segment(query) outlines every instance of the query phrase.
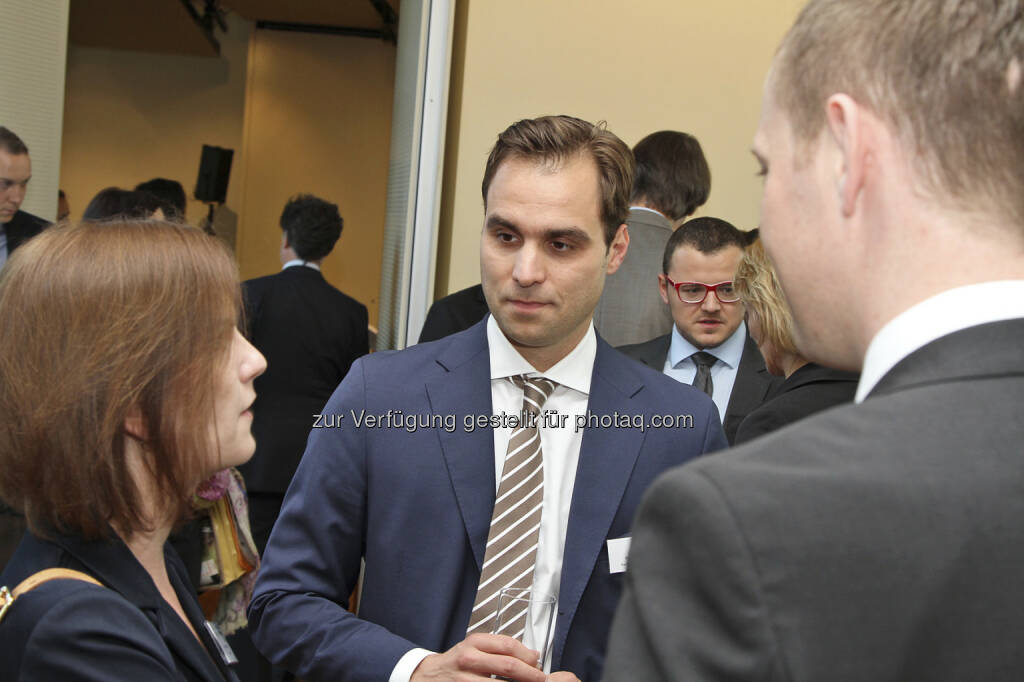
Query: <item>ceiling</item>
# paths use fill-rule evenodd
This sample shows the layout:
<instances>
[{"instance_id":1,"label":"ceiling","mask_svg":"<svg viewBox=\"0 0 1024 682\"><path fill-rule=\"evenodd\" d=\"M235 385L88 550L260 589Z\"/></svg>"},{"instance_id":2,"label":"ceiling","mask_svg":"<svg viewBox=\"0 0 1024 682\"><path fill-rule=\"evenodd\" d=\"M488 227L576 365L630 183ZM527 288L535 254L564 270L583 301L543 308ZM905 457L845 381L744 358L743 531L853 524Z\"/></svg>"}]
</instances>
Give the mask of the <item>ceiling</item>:
<instances>
[{"instance_id":1,"label":"ceiling","mask_svg":"<svg viewBox=\"0 0 1024 682\"><path fill-rule=\"evenodd\" d=\"M74 45L200 56L214 56L218 54L216 39L223 31L214 25L212 35L200 23L208 0L70 0L69 42ZM351 34L360 34L387 39L397 28L388 24L381 13L390 10L397 19L399 0L229 0L215 0L221 11L231 12L269 28L334 31L342 29Z\"/></svg>"}]
</instances>

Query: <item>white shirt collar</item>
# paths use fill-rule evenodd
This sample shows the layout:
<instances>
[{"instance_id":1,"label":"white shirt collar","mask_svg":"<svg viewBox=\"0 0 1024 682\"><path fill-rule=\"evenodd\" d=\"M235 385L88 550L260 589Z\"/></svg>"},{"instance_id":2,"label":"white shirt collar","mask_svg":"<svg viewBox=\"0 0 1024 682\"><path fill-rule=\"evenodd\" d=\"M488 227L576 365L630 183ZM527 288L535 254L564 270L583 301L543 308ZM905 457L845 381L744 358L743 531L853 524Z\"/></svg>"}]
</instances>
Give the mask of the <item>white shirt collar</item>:
<instances>
[{"instance_id":1,"label":"white shirt collar","mask_svg":"<svg viewBox=\"0 0 1024 682\"><path fill-rule=\"evenodd\" d=\"M717 346L712 348L699 349L683 337L674 324L669 352L669 359L673 368L678 368L679 364L701 350L709 353L731 368L736 368L741 360L746 340L746 331L745 322L741 322L735 331L727 339Z\"/></svg>"},{"instance_id":2,"label":"white shirt collar","mask_svg":"<svg viewBox=\"0 0 1024 682\"><path fill-rule=\"evenodd\" d=\"M290 267L299 266L305 266L311 268L315 270L320 271L320 267L317 263L313 262L305 261L301 259L294 259L287 262L282 266L282 270L286 269Z\"/></svg>"},{"instance_id":3,"label":"white shirt collar","mask_svg":"<svg viewBox=\"0 0 1024 682\"><path fill-rule=\"evenodd\" d=\"M530 374L546 377L564 386L588 395L596 356L596 336L592 322L578 345L551 368L542 373L535 369L511 344L500 329L493 316L488 316L487 327L491 380L522 374Z\"/></svg>"},{"instance_id":4,"label":"white shirt collar","mask_svg":"<svg viewBox=\"0 0 1024 682\"><path fill-rule=\"evenodd\" d=\"M981 283L955 288L936 295L911 307L888 322L873 338L865 355L862 371L854 402L862 402L883 376L901 360L916 350L941 337L966 328L992 322L1024 317L1024 280L1006 280Z\"/></svg>"}]
</instances>

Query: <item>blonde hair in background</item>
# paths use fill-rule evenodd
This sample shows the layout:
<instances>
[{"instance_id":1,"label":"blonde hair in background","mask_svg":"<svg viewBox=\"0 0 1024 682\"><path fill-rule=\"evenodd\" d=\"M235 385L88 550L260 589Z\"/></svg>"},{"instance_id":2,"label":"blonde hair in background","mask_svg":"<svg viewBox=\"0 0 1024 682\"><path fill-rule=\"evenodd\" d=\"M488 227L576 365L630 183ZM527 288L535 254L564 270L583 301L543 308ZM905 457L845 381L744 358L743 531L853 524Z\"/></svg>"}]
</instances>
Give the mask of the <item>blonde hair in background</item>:
<instances>
[{"instance_id":1,"label":"blonde hair in background","mask_svg":"<svg viewBox=\"0 0 1024 682\"><path fill-rule=\"evenodd\" d=\"M776 272L759 238L752 243L746 248L734 279L734 284L747 310L752 311L758 316L764 341L770 342L779 351L799 356L794 340L793 318Z\"/></svg>"}]
</instances>

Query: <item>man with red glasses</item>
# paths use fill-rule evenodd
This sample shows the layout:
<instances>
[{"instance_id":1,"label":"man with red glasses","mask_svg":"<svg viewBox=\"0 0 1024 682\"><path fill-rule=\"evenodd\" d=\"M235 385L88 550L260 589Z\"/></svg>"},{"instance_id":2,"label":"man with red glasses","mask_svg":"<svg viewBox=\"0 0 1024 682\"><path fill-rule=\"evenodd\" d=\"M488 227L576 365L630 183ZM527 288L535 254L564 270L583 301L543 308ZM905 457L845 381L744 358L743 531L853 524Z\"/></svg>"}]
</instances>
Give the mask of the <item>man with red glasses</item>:
<instances>
[{"instance_id":1,"label":"man with red glasses","mask_svg":"<svg viewBox=\"0 0 1024 682\"><path fill-rule=\"evenodd\" d=\"M745 310L732 286L732 279L741 259L747 241L745 234L726 221L711 217L702 217L687 222L674 232L666 245L663 257L663 272L658 275L661 299L669 306L675 324L672 332L643 343L619 347L629 356L682 382L696 386L711 396L723 418L723 428L731 445L740 422L747 414L764 402L779 380L768 373L757 346L747 333L744 322Z\"/></svg>"}]
</instances>

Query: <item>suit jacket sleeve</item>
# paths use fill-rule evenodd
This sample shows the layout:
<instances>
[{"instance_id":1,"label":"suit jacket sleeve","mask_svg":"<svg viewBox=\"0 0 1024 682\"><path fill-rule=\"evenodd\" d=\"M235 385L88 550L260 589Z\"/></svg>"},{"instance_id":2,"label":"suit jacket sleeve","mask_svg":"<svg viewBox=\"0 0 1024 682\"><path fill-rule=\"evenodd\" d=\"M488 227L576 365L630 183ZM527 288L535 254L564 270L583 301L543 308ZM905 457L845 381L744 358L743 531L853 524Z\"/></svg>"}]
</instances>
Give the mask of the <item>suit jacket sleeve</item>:
<instances>
[{"instance_id":1,"label":"suit jacket sleeve","mask_svg":"<svg viewBox=\"0 0 1024 682\"><path fill-rule=\"evenodd\" d=\"M728 504L713 481L687 466L660 479L650 490L639 511L635 525L624 592L612 628L604 679L609 681L658 680L705 682L748 680L769 681L783 678L773 654L775 641L766 621L757 570Z\"/></svg>"},{"instance_id":2,"label":"suit jacket sleeve","mask_svg":"<svg viewBox=\"0 0 1024 682\"><path fill-rule=\"evenodd\" d=\"M364 361L357 361L324 409L324 415L343 415L341 427L313 429L306 451L287 494L279 518L270 537L249 611L250 626L256 647L272 661L306 680L387 680L398 659L416 645L378 625L360 619L345 609L357 581L365 542L366 496L366 430L353 428L351 412L358 414L365 405Z\"/></svg>"},{"instance_id":3,"label":"suit jacket sleeve","mask_svg":"<svg viewBox=\"0 0 1024 682\"><path fill-rule=\"evenodd\" d=\"M8 615L15 616L19 610L24 613L3 626L23 632L30 628L22 653L18 680L57 680L77 682L103 682L116 679L147 680L181 680L180 675L158 632L141 611L106 588L74 581L56 581L40 587L21 597ZM4 667L10 673L11 658L5 658ZM4 638L16 636L6 631Z\"/></svg>"},{"instance_id":4,"label":"suit jacket sleeve","mask_svg":"<svg viewBox=\"0 0 1024 682\"><path fill-rule=\"evenodd\" d=\"M787 419L785 414L770 408L770 403L752 412L744 418L737 429L733 445L739 445L779 429L789 423L793 419Z\"/></svg>"}]
</instances>

